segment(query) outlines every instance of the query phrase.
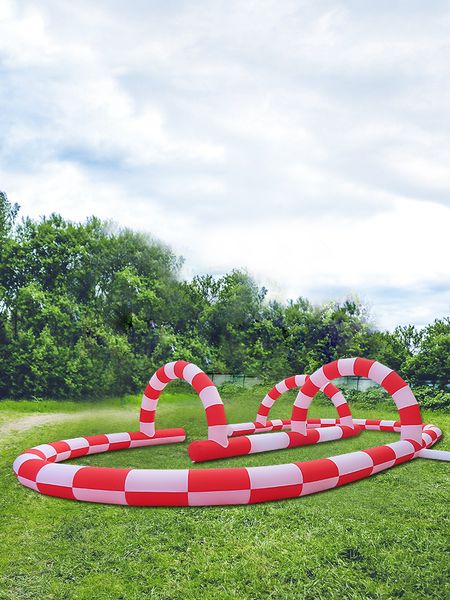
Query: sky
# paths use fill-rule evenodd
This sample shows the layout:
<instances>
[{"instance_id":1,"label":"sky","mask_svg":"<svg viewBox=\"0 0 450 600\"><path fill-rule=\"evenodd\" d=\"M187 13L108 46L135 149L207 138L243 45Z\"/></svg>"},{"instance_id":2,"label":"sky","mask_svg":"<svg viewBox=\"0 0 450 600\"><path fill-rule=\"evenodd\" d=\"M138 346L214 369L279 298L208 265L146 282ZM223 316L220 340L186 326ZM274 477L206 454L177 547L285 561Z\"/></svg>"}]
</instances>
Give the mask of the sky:
<instances>
[{"instance_id":1,"label":"sky","mask_svg":"<svg viewBox=\"0 0 450 600\"><path fill-rule=\"evenodd\" d=\"M220 275L234 268L245 269L269 290L269 297L284 300L304 295L316 303L356 295L369 306L375 323L383 329L411 323L421 326L450 313L450 3L438 1L306 1L274 0L222 1L80 0L0 1L0 189L21 206L21 214L36 217L54 212L79 221L92 214L153 235L185 258L183 277L204 273Z\"/></svg>"}]
</instances>

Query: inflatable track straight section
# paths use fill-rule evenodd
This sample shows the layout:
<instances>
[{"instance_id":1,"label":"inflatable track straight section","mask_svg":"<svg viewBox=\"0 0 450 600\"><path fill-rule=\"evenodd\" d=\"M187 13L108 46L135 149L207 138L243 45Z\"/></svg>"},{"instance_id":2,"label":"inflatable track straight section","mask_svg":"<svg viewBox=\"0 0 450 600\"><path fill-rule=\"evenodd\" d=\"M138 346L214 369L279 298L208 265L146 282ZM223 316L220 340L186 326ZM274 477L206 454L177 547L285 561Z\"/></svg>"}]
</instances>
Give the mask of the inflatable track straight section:
<instances>
[{"instance_id":1,"label":"inflatable track straight section","mask_svg":"<svg viewBox=\"0 0 450 600\"><path fill-rule=\"evenodd\" d=\"M43 494L91 502L146 506L196 506L252 503L307 495L355 481L418 457L448 459L448 453L429 450L443 435L438 427L422 424L418 404L407 384L393 371L377 362L359 358L339 360L322 367L310 376L296 376L277 385L262 401L264 415L259 410L255 423L228 425L223 404L218 391L207 375L194 365L181 361L169 363L155 373L145 391L141 407L140 431L81 437L40 445L25 451L14 461L13 470L21 484ZM280 440L297 440L299 445L335 439L336 431L355 436L363 429L400 432L401 440L373 448L311 461L258 467L213 468L209 469L137 469L107 468L60 464L64 460L90 454L143 446L185 441L184 429L156 430L155 415L159 396L169 381L176 378L183 379L192 385L199 395L204 407L208 428L208 439L191 445L207 443L218 452L230 451L235 443L241 444L239 456L247 454L248 442L255 452L287 447ZM332 378L353 374L372 378L391 394L399 412L399 421L352 419L347 403L340 392L328 387ZM267 421L267 414L277 397L290 386L301 388L294 403L291 421ZM338 419L307 419L307 411L314 396L320 389L328 393L338 411ZM338 392L338 403L333 401Z\"/></svg>"}]
</instances>

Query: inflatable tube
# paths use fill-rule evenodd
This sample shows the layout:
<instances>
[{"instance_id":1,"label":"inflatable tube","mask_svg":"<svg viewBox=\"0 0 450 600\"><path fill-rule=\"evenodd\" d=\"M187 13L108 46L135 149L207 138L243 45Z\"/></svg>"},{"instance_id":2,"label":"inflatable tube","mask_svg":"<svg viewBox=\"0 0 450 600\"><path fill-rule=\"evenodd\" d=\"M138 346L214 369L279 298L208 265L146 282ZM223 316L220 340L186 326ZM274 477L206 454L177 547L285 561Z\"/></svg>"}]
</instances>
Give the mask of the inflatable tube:
<instances>
[{"instance_id":1,"label":"inflatable tube","mask_svg":"<svg viewBox=\"0 0 450 600\"><path fill-rule=\"evenodd\" d=\"M309 376L304 374L289 377L283 380L274 386L263 399L258 410L256 417L255 422L265 426L267 423L267 417L272 407L278 398L287 391L300 387L308 380ZM332 402L336 408L342 425L353 426L352 416L349 406L340 390L330 382L320 387L320 389Z\"/></svg>"},{"instance_id":2,"label":"inflatable tube","mask_svg":"<svg viewBox=\"0 0 450 600\"><path fill-rule=\"evenodd\" d=\"M347 359L341 364L332 363L316 371L302 386L293 408L292 421L294 436L328 435L324 432L340 429L353 434L363 429L374 429L401 432L401 441L363 450L311 461L256 467L198 469L130 469L58 464L63 461L85 455L142 446L185 441L184 429L153 430L152 436L143 431L82 437L45 444L27 450L17 457L13 466L14 473L21 484L43 494L82 501L114 504L148 506L197 506L253 503L302 496L329 489L358 480L420 456L442 437L441 430L432 425L422 425L417 401L400 377L378 363L361 359ZM354 420L353 428L334 420L315 420L307 421L306 412L315 393L332 379L350 371L355 374L368 373L370 377L379 379L384 388L391 391L400 414L400 422L388 421ZM223 405L217 392L200 395L204 389L211 386L205 378L194 379L203 373L194 365L176 362L161 368L152 379L150 394L159 396L171 373L197 387L206 413L210 406L222 406L213 416L207 416L209 441L223 448L230 446L224 444L223 431L227 427ZM154 423L154 414L141 416L141 425ZM156 402L149 408L147 400L143 400L143 410L156 411ZM236 436L236 441L245 440L246 436ZM159 399L145 394L144 398L155 400ZM221 427L210 431L210 427Z\"/></svg>"}]
</instances>

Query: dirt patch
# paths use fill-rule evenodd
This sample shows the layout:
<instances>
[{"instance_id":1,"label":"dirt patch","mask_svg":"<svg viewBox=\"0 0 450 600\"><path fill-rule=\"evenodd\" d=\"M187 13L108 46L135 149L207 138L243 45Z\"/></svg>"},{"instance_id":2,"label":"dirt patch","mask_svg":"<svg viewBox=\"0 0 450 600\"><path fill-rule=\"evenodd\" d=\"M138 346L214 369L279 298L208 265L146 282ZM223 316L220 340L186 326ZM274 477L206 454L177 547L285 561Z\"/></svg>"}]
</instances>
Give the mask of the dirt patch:
<instances>
[{"instance_id":1,"label":"dirt patch","mask_svg":"<svg viewBox=\"0 0 450 600\"><path fill-rule=\"evenodd\" d=\"M6 422L0 425L0 436L3 437L10 435L16 432L18 433L43 425L59 422L70 419L76 420L88 416L97 415L100 417L104 414L118 416L136 416L136 430L139 426L139 410L123 409L125 410L109 409L103 410L87 411L72 413L49 413L30 415Z\"/></svg>"}]
</instances>

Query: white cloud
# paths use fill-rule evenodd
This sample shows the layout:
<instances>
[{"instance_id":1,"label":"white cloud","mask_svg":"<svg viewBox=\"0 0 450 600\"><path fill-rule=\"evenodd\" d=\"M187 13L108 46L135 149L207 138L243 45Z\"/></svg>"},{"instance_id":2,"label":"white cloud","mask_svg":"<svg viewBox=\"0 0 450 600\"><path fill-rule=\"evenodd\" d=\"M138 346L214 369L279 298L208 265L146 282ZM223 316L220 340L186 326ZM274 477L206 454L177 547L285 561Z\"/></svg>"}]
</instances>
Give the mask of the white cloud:
<instances>
[{"instance_id":1,"label":"white cloud","mask_svg":"<svg viewBox=\"0 0 450 600\"><path fill-rule=\"evenodd\" d=\"M384 327L410 321L420 324L449 312L450 285L448 270L450 210L449 144L450 138L450 80L448 32L450 13L445 3L397 5L328 1L322 3L266 0L256 3L211 1L206 11L203 3L181 1L168 4L101 2L2 1L0 11L0 186L32 216L57 211L76 220L93 213L155 234L187 257L186 273L223 272L237 265L246 268L280 297L306 295L318 300L355 291L373 305L374 314Z\"/></svg>"}]
</instances>

